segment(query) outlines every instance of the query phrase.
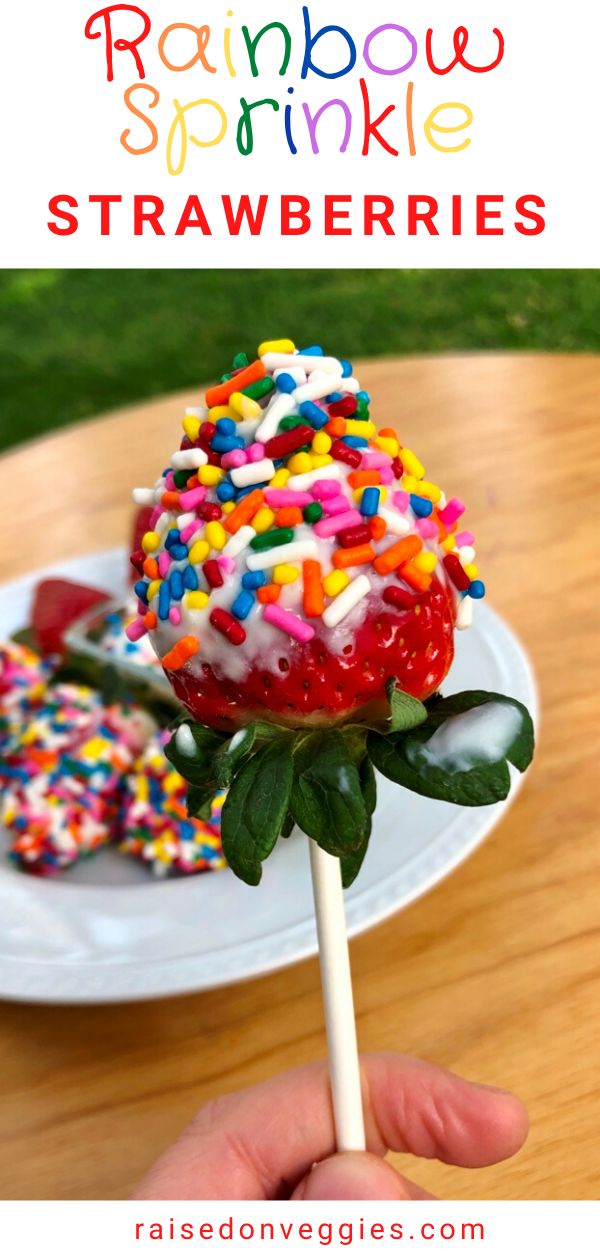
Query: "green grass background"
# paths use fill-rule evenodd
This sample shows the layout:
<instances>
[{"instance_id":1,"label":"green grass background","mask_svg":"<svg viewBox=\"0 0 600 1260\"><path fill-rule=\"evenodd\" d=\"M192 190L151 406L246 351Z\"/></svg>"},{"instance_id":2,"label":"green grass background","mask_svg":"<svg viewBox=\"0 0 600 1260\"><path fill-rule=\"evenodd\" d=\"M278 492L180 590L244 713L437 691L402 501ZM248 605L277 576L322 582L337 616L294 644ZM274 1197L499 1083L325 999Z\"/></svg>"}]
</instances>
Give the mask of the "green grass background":
<instances>
[{"instance_id":1,"label":"green grass background","mask_svg":"<svg viewBox=\"0 0 600 1260\"><path fill-rule=\"evenodd\" d=\"M69 270L29 270L0 271L0 447L4 447L123 404L219 377L238 348L253 352L259 338L290 335L300 343L321 341L329 352L348 357L491 349L563 351L600 350L600 273L596 271L471 271L285 271Z\"/></svg>"}]
</instances>

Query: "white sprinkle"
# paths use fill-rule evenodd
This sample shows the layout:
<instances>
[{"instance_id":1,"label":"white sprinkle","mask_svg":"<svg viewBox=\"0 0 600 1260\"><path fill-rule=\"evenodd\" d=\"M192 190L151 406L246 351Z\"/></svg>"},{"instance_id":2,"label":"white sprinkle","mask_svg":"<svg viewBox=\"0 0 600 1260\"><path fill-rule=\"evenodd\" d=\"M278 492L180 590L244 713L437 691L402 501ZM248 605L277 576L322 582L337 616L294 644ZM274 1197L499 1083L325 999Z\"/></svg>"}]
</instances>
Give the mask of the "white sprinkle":
<instances>
[{"instance_id":1,"label":"white sprinkle","mask_svg":"<svg viewBox=\"0 0 600 1260\"><path fill-rule=\"evenodd\" d=\"M184 756L193 757L197 751L197 746L190 727L187 723L183 723L176 729L175 742L177 750Z\"/></svg>"},{"instance_id":2,"label":"white sprinkle","mask_svg":"<svg viewBox=\"0 0 600 1260\"><path fill-rule=\"evenodd\" d=\"M223 556L237 557L249 544L252 538L256 536L256 531L249 525L244 525L234 534L229 539L222 551Z\"/></svg>"},{"instance_id":3,"label":"white sprinkle","mask_svg":"<svg viewBox=\"0 0 600 1260\"><path fill-rule=\"evenodd\" d=\"M273 567L278 564L283 564L293 561L319 557L319 548L317 540L312 537L305 540L295 541L265 550L249 553L246 559L247 568L252 571Z\"/></svg>"},{"instance_id":4,"label":"white sprinkle","mask_svg":"<svg viewBox=\"0 0 600 1260\"><path fill-rule=\"evenodd\" d=\"M179 530L183 529L197 519L195 512L188 512L177 517L176 523Z\"/></svg>"},{"instance_id":5,"label":"white sprinkle","mask_svg":"<svg viewBox=\"0 0 600 1260\"><path fill-rule=\"evenodd\" d=\"M262 361L266 371L270 373L278 369L292 369L297 368L300 362L304 370L308 373L313 370L322 371L335 376L342 376L342 366L339 360L330 356L302 356L269 352L262 356Z\"/></svg>"},{"instance_id":6,"label":"white sprinkle","mask_svg":"<svg viewBox=\"0 0 600 1260\"><path fill-rule=\"evenodd\" d=\"M280 422L285 416L296 414L296 409L292 395L276 392L268 406L256 430L255 436L258 441L265 442L276 434Z\"/></svg>"},{"instance_id":7,"label":"white sprinkle","mask_svg":"<svg viewBox=\"0 0 600 1260\"><path fill-rule=\"evenodd\" d=\"M273 372L273 378L276 382L280 375L290 375L297 385L305 384L307 377L306 371L300 367L294 367L292 368L278 369Z\"/></svg>"},{"instance_id":8,"label":"white sprinkle","mask_svg":"<svg viewBox=\"0 0 600 1260\"><path fill-rule=\"evenodd\" d=\"M378 513L386 522L389 532L400 537L402 537L409 533L411 528L410 524L406 518L398 513L384 506L378 507Z\"/></svg>"},{"instance_id":9,"label":"white sprinkle","mask_svg":"<svg viewBox=\"0 0 600 1260\"><path fill-rule=\"evenodd\" d=\"M353 394L357 394L362 388L358 380L352 376L343 378L343 391Z\"/></svg>"},{"instance_id":10,"label":"white sprinkle","mask_svg":"<svg viewBox=\"0 0 600 1260\"><path fill-rule=\"evenodd\" d=\"M273 461L269 459L262 459L230 470L231 479L234 485L239 488L244 488L251 485L255 485L266 481L270 481L275 474L275 467Z\"/></svg>"},{"instance_id":11,"label":"white sprinkle","mask_svg":"<svg viewBox=\"0 0 600 1260\"><path fill-rule=\"evenodd\" d=\"M322 480L341 480L343 475L342 471L339 466L332 462L332 463L310 471L306 473L298 474L291 476L286 483L285 489L295 491L304 491L310 488L316 482Z\"/></svg>"},{"instance_id":12,"label":"white sprinkle","mask_svg":"<svg viewBox=\"0 0 600 1260\"><path fill-rule=\"evenodd\" d=\"M296 388L293 392L292 397L297 405L309 401L319 400L333 393L345 389L344 377L340 376L328 376L319 374L318 378Z\"/></svg>"},{"instance_id":13,"label":"white sprinkle","mask_svg":"<svg viewBox=\"0 0 600 1260\"><path fill-rule=\"evenodd\" d=\"M473 611L473 599L469 595L465 595L458 604L456 616L456 630L463 630L467 629L472 625Z\"/></svg>"},{"instance_id":14,"label":"white sprinkle","mask_svg":"<svg viewBox=\"0 0 600 1260\"><path fill-rule=\"evenodd\" d=\"M155 532L162 538L171 527L172 521L171 513L165 511L161 514L153 528L153 532Z\"/></svg>"},{"instance_id":15,"label":"white sprinkle","mask_svg":"<svg viewBox=\"0 0 600 1260\"><path fill-rule=\"evenodd\" d=\"M208 414L208 409L202 406L198 407L194 406L186 406L184 415L185 417L190 416L194 417L202 421L205 420Z\"/></svg>"},{"instance_id":16,"label":"white sprinkle","mask_svg":"<svg viewBox=\"0 0 600 1260\"><path fill-rule=\"evenodd\" d=\"M132 493L132 498L134 503L140 506L153 506L155 501L155 493L154 488L135 488Z\"/></svg>"},{"instance_id":17,"label":"white sprinkle","mask_svg":"<svg viewBox=\"0 0 600 1260\"><path fill-rule=\"evenodd\" d=\"M197 448L188 448L190 449L179 450L173 453L170 458L172 468L179 470L196 468L207 464L208 460L208 456L204 450Z\"/></svg>"},{"instance_id":18,"label":"white sprinkle","mask_svg":"<svg viewBox=\"0 0 600 1260\"><path fill-rule=\"evenodd\" d=\"M458 556L461 564L464 566L471 563L475 560L476 553L474 547L465 545L459 549Z\"/></svg>"},{"instance_id":19,"label":"white sprinkle","mask_svg":"<svg viewBox=\"0 0 600 1260\"><path fill-rule=\"evenodd\" d=\"M331 603L325 610L323 614L323 622L328 628L332 628L339 624L349 613L368 593L371 589L371 584L366 575L360 575L351 582Z\"/></svg>"}]
</instances>

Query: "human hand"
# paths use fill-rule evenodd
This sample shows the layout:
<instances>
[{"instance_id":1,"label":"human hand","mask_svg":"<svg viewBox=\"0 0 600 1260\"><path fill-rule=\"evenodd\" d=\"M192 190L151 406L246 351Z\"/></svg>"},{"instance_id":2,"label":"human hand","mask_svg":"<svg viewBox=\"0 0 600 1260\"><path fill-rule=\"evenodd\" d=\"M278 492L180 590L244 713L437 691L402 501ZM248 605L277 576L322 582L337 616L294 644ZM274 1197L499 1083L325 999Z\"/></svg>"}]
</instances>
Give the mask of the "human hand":
<instances>
[{"instance_id":1,"label":"human hand","mask_svg":"<svg viewBox=\"0 0 600 1260\"><path fill-rule=\"evenodd\" d=\"M368 1153L336 1154L327 1064L311 1063L241 1092L220 1097L204 1106L175 1143L159 1158L132 1195L133 1199L348 1200L386 1200L431 1199L433 1195L399 1175L383 1158L390 1149L465 1167L482 1167L511 1157L524 1143L529 1125L523 1104L511 1093L467 1081L434 1065L394 1053L362 1056L361 1067Z\"/></svg>"}]
</instances>

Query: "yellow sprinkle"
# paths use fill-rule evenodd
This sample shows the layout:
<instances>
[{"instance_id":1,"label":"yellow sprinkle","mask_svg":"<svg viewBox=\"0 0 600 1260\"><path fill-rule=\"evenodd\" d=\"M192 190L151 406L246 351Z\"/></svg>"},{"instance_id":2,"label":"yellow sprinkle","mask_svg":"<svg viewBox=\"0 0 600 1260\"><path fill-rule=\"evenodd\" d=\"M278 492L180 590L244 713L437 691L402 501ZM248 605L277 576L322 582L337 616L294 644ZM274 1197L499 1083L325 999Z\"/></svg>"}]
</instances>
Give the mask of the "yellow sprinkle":
<instances>
[{"instance_id":1,"label":"yellow sprinkle","mask_svg":"<svg viewBox=\"0 0 600 1260\"><path fill-rule=\"evenodd\" d=\"M470 563L463 566L464 567L464 571L468 577L472 580L477 579L479 571L477 565L473 563Z\"/></svg>"},{"instance_id":2,"label":"yellow sprinkle","mask_svg":"<svg viewBox=\"0 0 600 1260\"><path fill-rule=\"evenodd\" d=\"M420 480L425 476L425 468L412 451L407 448L400 448L400 456L405 472L413 475Z\"/></svg>"},{"instance_id":3,"label":"yellow sprinkle","mask_svg":"<svg viewBox=\"0 0 600 1260\"><path fill-rule=\"evenodd\" d=\"M275 521L275 514L269 507L261 507L252 519L250 523L252 528L258 533L264 533L272 527Z\"/></svg>"},{"instance_id":4,"label":"yellow sprinkle","mask_svg":"<svg viewBox=\"0 0 600 1260\"><path fill-rule=\"evenodd\" d=\"M311 458L311 466L313 469L327 466L333 462L331 455L327 454L313 454Z\"/></svg>"},{"instance_id":5,"label":"yellow sprinkle","mask_svg":"<svg viewBox=\"0 0 600 1260\"><path fill-rule=\"evenodd\" d=\"M332 598L338 595L348 584L350 580L348 573L342 570L332 570L323 580L323 588L327 596Z\"/></svg>"},{"instance_id":6,"label":"yellow sprinkle","mask_svg":"<svg viewBox=\"0 0 600 1260\"><path fill-rule=\"evenodd\" d=\"M396 438L378 436L373 439L376 447L392 457L393 458L399 453L399 444Z\"/></svg>"},{"instance_id":7,"label":"yellow sprinkle","mask_svg":"<svg viewBox=\"0 0 600 1260\"><path fill-rule=\"evenodd\" d=\"M181 779L177 772L173 771L166 775L163 784L163 788L168 794L175 791L181 786Z\"/></svg>"},{"instance_id":8,"label":"yellow sprinkle","mask_svg":"<svg viewBox=\"0 0 600 1260\"><path fill-rule=\"evenodd\" d=\"M205 532L205 538L211 548L220 551L224 547L227 541L227 535L220 521L211 521L206 525Z\"/></svg>"},{"instance_id":9,"label":"yellow sprinkle","mask_svg":"<svg viewBox=\"0 0 600 1260\"><path fill-rule=\"evenodd\" d=\"M454 535L448 535L448 537L442 541L441 545L444 550L448 552L454 551L456 546L455 539Z\"/></svg>"},{"instance_id":10,"label":"yellow sprinkle","mask_svg":"<svg viewBox=\"0 0 600 1260\"><path fill-rule=\"evenodd\" d=\"M189 440L193 442L197 439L199 432L201 422L197 417L190 415L186 415L183 420L182 425L184 431Z\"/></svg>"},{"instance_id":11,"label":"yellow sprinkle","mask_svg":"<svg viewBox=\"0 0 600 1260\"><path fill-rule=\"evenodd\" d=\"M310 455L305 452L300 452L292 456L288 461L287 467L290 474L294 475L306 473L312 470L312 461Z\"/></svg>"},{"instance_id":12,"label":"yellow sprinkle","mask_svg":"<svg viewBox=\"0 0 600 1260\"><path fill-rule=\"evenodd\" d=\"M414 492L421 496L427 498L434 503L438 503L441 497L441 491L439 487L433 483L421 480L416 483L418 489Z\"/></svg>"},{"instance_id":13,"label":"yellow sprinkle","mask_svg":"<svg viewBox=\"0 0 600 1260\"><path fill-rule=\"evenodd\" d=\"M161 579L155 579L149 584L147 592L147 597L149 604L152 600L157 594L160 588L161 584Z\"/></svg>"},{"instance_id":14,"label":"yellow sprinkle","mask_svg":"<svg viewBox=\"0 0 600 1260\"><path fill-rule=\"evenodd\" d=\"M198 471L199 480L202 485L211 486L217 485L221 480L224 474L221 468L211 465L203 465Z\"/></svg>"},{"instance_id":15,"label":"yellow sprinkle","mask_svg":"<svg viewBox=\"0 0 600 1260\"><path fill-rule=\"evenodd\" d=\"M298 568L292 565L282 563L274 566L273 573L273 581L278 585L284 585L295 581L300 577L300 572Z\"/></svg>"},{"instance_id":16,"label":"yellow sprinkle","mask_svg":"<svg viewBox=\"0 0 600 1260\"><path fill-rule=\"evenodd\" d=\"M209 599L208 593L201 591L189 591L184 594L183 602L186 607L190 609L201 609L205 607Z\"/></svg>"},{"instance_id":17,"label":"yellow sprinkle","mask_svg":"<svg viewBox=\"0 0 600 1260\"><path fill-rule=\"evenodd\" d=\"M239 392L234 392L230 398L230 403L241 416L243 420L251 420L259 418L262 414L262 410L259 404L254 400Z\"/></svg>"},{"instance_id":18,"label":"yellow sprinkle","mask_svg":"<svg viewBox=\"0 0 600 1260\"><path fill-rule=\"evenodd\" d=\"M312 441L312 449L316 455L321 455L329 453L332 445L332 440L327 433L321 431L316 434Z\"/></svg>"},{"instance_id":19,"label":"yellow sprinkle","mask_svg":"<svg viewBox=\"0 0 600 1260\"><path fill-rule=\"evenodd\" d=\"M236 503L232 500L230 500L225 502L221 505L223 513L229 514L235 509Z\"/></svg>"},{"instance_id":20,"label":"yellow sprinkle","mask_svg":"<svg viewBox=\"0 0 600 1260\"><path fill-rule=\"evenodd\" d=\"M437 557L434 553L423 550L414 558L414 565L423 572L428 574L433 572L435 570L437 563Z\"/></svg>"},{"instance_id":21,"label":"yellow sprinkle","mask_svg":"<svg viewBox=\"0 0 600 1260\"><path fill-rule=\"evenodd\" d=\"M258 358L268 353L287 354L291 354L295 353L295 344L289 339L278 339L280 340L265 341L260 344L258 348Z\"/></svg>"},{"instance_id":22,"label":"yellow sprinkle","mask_svg":"<svg viewBox=\"0 0 600 1260\"><path fill-rule=\"evenodd\" d=\"M284 488L291 474L288 469L283 467L278 469L269 484L274 488Z\"/></svg>"},{"instance_id":23,"label":"yellow sprinkle","mask_svg":"<svg viewBox=\"0 0 600 1260\"><path fill-rule=\"evenodd\" d=\"M376 426L370 421L365 421L350 419L346 420L346 435L368 438L374 437L376 433Z\"/></svg>"},{"instance_id":24,"label":"yellow sprinkle","mask_svg":"<svg viewBox=\"0 0 600 1260\"><path fill-rule=\"evenodd\" d=\"M94 760L100 760L105 753L107 746L107 741L97 736L89 739L83 746L81 750L82 754Z\"/></svg>"},{"instance_id":25,"label":"yellow sprinkle","mask_svg":"<svg viewBox=\"0 0 600 1260\"><path fill-rule=\"evenodd\" d=\"M142 549L147 553L158 550L160 543L160 536L154 531L148 531L143 536L141 542Z\"/></svg>"},{"instance_id":26,"label":"yellow sprinkle","mask_svg":"<svg viewBox=\"0 0 600 1260\"><path fill-rule=\"evenodd\" d=\"M208 410L207 420L211 423L216 424L219 419L226 418L235 418L229 405L219 405L213 407Z\"/></svg>"},{"instance_id":27,"label":"yellow sprinkle","mask_svg":"<svg viewBox=\"0 0 600 1260\"><path fill-rule=\"evenodd\" d=\"M189 552L188 560L193 565L200 564L204 562L208 556L210 549L209 543L203 539L200 539L193 544Z\"/></svg>"}]
</instances>

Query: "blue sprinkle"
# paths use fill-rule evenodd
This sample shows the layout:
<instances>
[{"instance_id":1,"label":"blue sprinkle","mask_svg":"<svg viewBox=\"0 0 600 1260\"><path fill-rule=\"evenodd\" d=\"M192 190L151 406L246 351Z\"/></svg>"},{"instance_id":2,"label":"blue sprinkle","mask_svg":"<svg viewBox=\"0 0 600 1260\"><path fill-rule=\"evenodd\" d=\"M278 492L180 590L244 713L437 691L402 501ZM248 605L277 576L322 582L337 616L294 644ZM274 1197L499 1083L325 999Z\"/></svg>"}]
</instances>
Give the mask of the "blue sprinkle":
<instances>
[{"instance_id":1,"label":"blue sprinkle","mask_svg":"<svg viewBox=\"0 0 600 1260\"><path fill-rule=\"evenodd\" d=\"M249 614L255 602L255 596L251 591L245 590L241 590L231 605L231 611L234 616L240 620L245 620Z\"/></svg>"},{"instance_id":2,"label":"blue sprinkle","mask_svg":"<svg viewBox=\"0 0 600 1260\"><path fill-rule=\"evenodd\" d=\"M179 570L173 570L169 579L172 598L176 600L180 600L184 593L184 581L182 572Z\"/></svg>"},{"instance_id":3,"label":"blue sprinkle","mask_svg":"<svg viewBox=\"0 0 600 1260\"><path fill-rule=\"evenodd\" d=\"M168 618L171 597L170 586L170 579L166 579L162 581L158 594L158 616L160 620L167 620Z\"/></svg>"},{"instance_id":4,"label":"blue sprinkle","mask_svg":"<svg viewBox=\"0 0 600 1260\"><path fill-rule=\"evenodd\" d=\"M173 544L169 550L169 553L173 560L179 561L187 559L188 553L188 549L186 545L180 543L180 544Z\"/></svg>"},{"instance_id":5,"label":"blue sprinkle","mask_svg":"<svg viewBox=\"0 0 600 1260\"><path fill-rule=\"evenodd\" d=\"M337 391L332 393L326 397L326 403L332 403L340 400L345 396L341 392Z\"/></svg>"},{"instance_id":6,"label":"blue sprinkle","mask_svg":"<svg viewBox=\"0 0 600 1260\"><path fill-rule=\"evenodd\" d=\"M275 382L277 390L281 393L291 394L297 387L297 383L292 375L283 371L278 376Z\"/></svg>"},{"instance_id":7,"label":"blue sprinkle","mask_svg":"<svg viewBox=\"0 0 600 1260\"><path fill-rule=\"evenodd\" d=\"M363 515L369 517L376 515L379 509L380 491L379 487L367 486L363 492L360 503L360 510Z\"/></svg>"},{"instance_id":8,"label":"blue sprinkle","mask_svg":"<svg viewBox=\"0 0 600 1260\"><path fill-rule=\"evenodd\" d=\"M265 571L262 571L249 571L243 574L242 579L242 587L248 591L252 591L267 583L267 575Z\"/></svg>"},{"instance_id":9,"label":"blue sprinkle","mask_svg":"<svg viewBox=\"0 0 600 1260\"><path fill-rule=\"evenodd\" d=\"M216 424L216 428L218 433L224 436L232 436L236 430L236 425L233 419L226 417L221 417Z\"/></svg>"},{"instance_id":10,"label":"blue sprinkle","mask_svg":"<svg viewBox=\"0 0 600 1260\"><path fill-rule=\"evenodd\" d=\"M180 834L182 839L186 840L190 840L194 838L194 825L188 820L182 820L180 823Z\"/></svg>"},{"instance_id":11,"label":"blue sprinkle","mask_svg":"<svg viewBox=\"0 0 600 1260\"><path fill-rule=\"evenodd\" d=\"M196 590L198 587L198 578L195 570L192 565L188 565L183 572L183 579L184 587L188 590Z\"/></svg>"},{"instance_id":12,"label":"blue sprinkle","mask_svg":"<svg viewBox=\"0 0 600 1260\"><path fill-rule=\"evenodd\" d=\"M180 530L172 528L168 532L165 541L165 546L168 550L172 544L178 544L180 541Z\"/></svg>"},{"instance_id":13,"label":"blue sprinkle","mask_svg":"<svg viewBox=\"0 0 600 1260\"><path fill-rule=\"evenodd\" d=\"M235 449L243 449L245 444L242 438L217 434L212 439L210 445L212 450L218 453L223 454L231 451Z\"/></svg>"},{"instance_id":14,"label":"blue sprinkle","mask_svg":"<svg viewBox=\"0 0 600 1260\"><path fill-rule=\"evenodd\" d=\"M342 437L341 440L347 445L356 449L364 448L368 446L368 439L357 436L351 435Z\"/></svg>"},{"instance_id":15,"label":"blue sprinkle","mask_svg":"<svg viewBox=\"0 0 600 1260\"><path fill-rule=\"evenodd\" d=\"M317 345L313 345L305 348L298 351L299 355L312 356L317 356L322 357L324 353L323 348Z\"/></svg>"},{"instance_id":16,"label":"blue sprinkle","mask_svg":"<svg viewBox=\"0 0 600 1260\"><path fill-rule=\"evenodd\" d=\"M312 424L314 428L319 429L323 428L328 422L329 418L328 414L314 402L309 401L300 404L299 411L301 416Z\"/></svg>"},{"instance_id":17,"label":"blue sprinkle","mask_svg":"<svg viewBox=\"0 0 600 1260\"><path fill-rule=\"evenodd\" d=\"M131 654L135 653L138 649L138 645L136 643L128 642L125 647L125 651L127 654Z\"/></svg>"},{"instance_id":18,"label":"blue sprinkle","mask_svg":"<svg viewBox=\"0 0 600 1260\"><path fill-rule=\"evenodd\" d=\"M470 584L467 593L474 599L482 599L485 595L485 584L480 580L473 580Z\"/></svg>"},{"instance_id":19,"label":"blue sprinkle","mask_svg":"<svg viewBox=\"0 0 600 1260\"><path fill-rule=\"evenodd\" d=\"M366 390L359 390L356 395L356 399L365 403L369 404L371 400L371 397Z\"/></svg>"},{"instance_id":20,"label":"blue sprinkle","mask_svg":"<svg viewBox=\"0 0 600 1260\"><path fill-rule=\"evenodd\" d=\"M412 510L417 517L424 518L428 517L432 514L433 508L433 503L428 499L411 493L410 498L410 502Z\"/></svg>"},{"instance_id":21,"label":"blue sprinkle","mask_svg":"<svg viewBox=\"0 0 600 1260\"><path fill-rule=\"evenodd\" d=\"M352 363L346 360L342 359L340 361L342 369L342 375L344 378L352 376L353 369Z\"/></svg>"},{"instance_id":22,"label":"blue sprinkle","mask_svg":"<svg viewBox=\"0 0 600 1260\"><path fill-rule=\"evenodd\" d=\"M217 498L218 498L220 502L227 502L235 497L235 489L230 481L221 481L216 489Z\"/></svg>"},{"instance_id":23,"label":"blue sprinkle","mask_svg":"<svg viewBox=\"0 0 600 1260\"><path fill-rule=\"evenodd\" d=\"M139 599L146 604L148 603L147 594L149 584L141 580L135 583L134 590Z\"/></svg>"},{"instance_id":24,"label":"blue sprinkle","mask_svg":"<svg viewBox=\"0 0 600 1260\"><path fill-rule=\"evenodd\" d=\"M264 481L263 482L255 483L251 485L236 489L235 496L236 502L243 498L254 490L268 487L270 482Z\"/></svg>"}]
</instances>

